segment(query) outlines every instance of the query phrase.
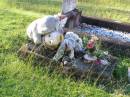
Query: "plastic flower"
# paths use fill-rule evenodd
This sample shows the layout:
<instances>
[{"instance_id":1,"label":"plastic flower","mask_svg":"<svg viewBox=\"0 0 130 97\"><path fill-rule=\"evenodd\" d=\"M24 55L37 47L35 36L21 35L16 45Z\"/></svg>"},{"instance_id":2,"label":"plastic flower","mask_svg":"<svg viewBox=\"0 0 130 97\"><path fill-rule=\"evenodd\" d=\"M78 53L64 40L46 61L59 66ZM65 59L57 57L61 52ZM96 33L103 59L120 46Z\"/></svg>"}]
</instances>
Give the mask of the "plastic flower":
<instances>
[{"instance_id":1,"label":"plastic flower","mask_svg":"<svg viewBox=\"0 0 130 97\"><path fill-rule=\"evenodd\" d=\"M96 41L99 39L95 36L91 36L93 37L88 41L87 46L88 49L93 49L95 47Z\"/></svg>"},{"instance_id":2,"label":"plastic flower","mask_svg":"<svg viewBox=\"0 0 130 97\"><path fill-rule=\"evenodd\" d=\"M100 65L101 64L101 60L99 59L98 58L95 62L96 65Z\"/></svg>"},{"instance_id":3,"label":"plastic flower","mask_svg":"<svg viewBox=\"0 0 130 97\"><path fill-rule=\"evenodd\" d=\"M87 48L89 49L93 49L95 46L95 42L92 40L90 40L87 44Z\"/></svg>"}]
</instances>

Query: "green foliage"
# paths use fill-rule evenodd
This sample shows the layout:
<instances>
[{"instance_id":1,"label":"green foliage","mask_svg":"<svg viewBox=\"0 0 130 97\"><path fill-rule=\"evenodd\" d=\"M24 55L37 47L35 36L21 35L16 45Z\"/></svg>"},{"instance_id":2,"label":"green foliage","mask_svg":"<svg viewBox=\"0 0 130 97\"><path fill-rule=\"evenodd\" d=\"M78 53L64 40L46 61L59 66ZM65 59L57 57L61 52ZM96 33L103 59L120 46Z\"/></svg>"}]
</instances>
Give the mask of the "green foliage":
<instances>
[{"instance_id":1,"label":"green foliage","mask_svg":"<svg viewBox=\"0 0 130 97\"><path fill-rule=\"evenodd\" d=\"M36 18L28 16L21 14L23 13L18 14L14 12L8 10L0 9L0 18L1 22L0 27L0 40L1 42L0 47L1 45L0 52L0 97L9 97L7 96L14 97L37 97L35 96L42 97L64 97L68 96L73 97L92 96L94 97L94 96L98 97L99 96L104 97L103 94L106 97L109 97L109 94L102 90L100 90L93 86L91 87L90 85L86 84L83 82L79 83L74 81L69 78L63 78L59 73L58 75L55 71L50 74L48 68L44 68L39 66L39 64L35 64L38 66L34 67L30 64L32 62L25 62L19 59L17 55L17 51L20 47L23 44L27 42L25 34L26 25ZM93 94L96 90L97 93Z\"/></svg>"},{"instance_id":2,"label":"green foliage","mask_svg":"<svg viewBox=\"0 0 130 97\"><path fill-rule=\"evenodd\" d=\"M51 0L0 0L0 97L127 97L124 93L129 91L129 87L125 88L127 84L126 79L126 75L127 67L130 66L130 62L128 57L124 55L122 55L121 53L118 67L115 72L115 76L119 79L119 83L111 82L108 84L101 87L90 84L86 81L75 81L75 80L68 77L64 78L61 74L57 74L57 73L58 72L54 71L50 73L48 68L46 67L39 66L39 64L35 64L36 68L32 65L31 64L33 60L25 61L21 60L17 55L17 52L21 45L26 43L27 42L26 33L25 35L27 25L32 21L37 18L40 17L45 14L52 14L56 13L60 11L60 6L61 2L60 0L56 0L56 2L55 2ZM129 0L79 0L79 7L83 9L88 11L83 11L84 14L95 16L100 16L108 18L117 19L128 22L130 22L126 20L128 19L129 12L127 13L129 7ZM111 90L112 90L110 93L106 92L107 89ZM112 8L114 8L114 12L113 10ZM109 88L108 86L110 86L110 89Z\"/></svg>"}]
</instances>

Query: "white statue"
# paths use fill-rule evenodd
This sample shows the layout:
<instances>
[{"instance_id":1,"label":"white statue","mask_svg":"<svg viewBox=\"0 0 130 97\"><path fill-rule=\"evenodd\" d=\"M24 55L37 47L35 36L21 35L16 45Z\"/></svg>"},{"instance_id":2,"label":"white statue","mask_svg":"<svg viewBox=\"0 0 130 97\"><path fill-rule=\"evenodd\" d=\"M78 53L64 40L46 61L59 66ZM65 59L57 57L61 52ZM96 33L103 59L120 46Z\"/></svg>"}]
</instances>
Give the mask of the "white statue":
<instances>
[{"instance_id":1,"label":"white statue","mask_svg":"<svg viewBox=\"0 0 130 97\"><path fill-rule=\"evenodd\" d=\"M64 15L57 15L51 16L53 15L49 15L47 16L46 16L42 18L40 18L34 21L28 26L27 30L27 34L29 38L33 40L35 44L38 44L42 42L42 37L40 36L48 34L52 32L57 31L63 33L63 28L67 20Z\"/></svg>"},{"instance_id":2,"label":"white statue","mask_svg":"<svg viewBox=\"0 0 130 97\"><path fill-rule=\"evenodd\" d=\"M66 45L67 45L67 49L73 50L72 49L76 51L82 51L83 47L82 39L76 34L73 32L67 32L64 39L63 43Z\"/></svg>"},{"instance_id":3,"label":"white statue","mask_svg":"<svg viewBox=\"0 0 130 97\"><path fill-rule=\"evenodd\" d=\"M82 39L76 34L72 32L67 32L64 38L64 39L61 44L58 50L53 59L56 61L57 61L63 57L65 51L70 51L69 55L70 59L74 58L75 56L74 57L74 52L84 51L83 50L83 46Z\"/></svg>"}]
</instances>

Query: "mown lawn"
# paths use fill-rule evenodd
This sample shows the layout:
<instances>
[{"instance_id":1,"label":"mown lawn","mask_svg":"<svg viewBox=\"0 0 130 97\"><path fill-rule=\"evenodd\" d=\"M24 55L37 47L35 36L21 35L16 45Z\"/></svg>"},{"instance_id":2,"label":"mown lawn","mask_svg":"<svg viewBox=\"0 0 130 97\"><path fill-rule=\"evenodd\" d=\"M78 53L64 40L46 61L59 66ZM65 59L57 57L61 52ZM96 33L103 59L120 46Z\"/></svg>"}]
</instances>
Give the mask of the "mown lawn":
<instances>
[{"instance_id":1,"label":"mown lawn","mask_svg":"<svg viewBox=\"0 0 130 97\"><path fill-rule=\"evenodd\" d=\"M32 60L31 59L27 61L22 60L17 56L17 52L21 45L26 43L27 42L27 38L25 32L27 26L30 22L39 17L41 17L46 14L52 14L56 13L60 11L60 7L61 1L59 0L56 2L49 0L45 2L45 0L0 0L0 97L129 97L129 91L130 90L125 87L128 86L126 72L127 74L127 67L130 66L130 58L124 55L120 55L119 54L120 58L119 64L115 72L115 76L117 77L118 81L116 82L110 82L109 84L102 86L104 85L99 85L95 86L94 84L87 81L88 80L76 81L69 77L63 77L63 75L59 74L54 70L54 71L50 73L47 67L43 67L36 63L34 67L32 64ZM128 0L92 0L82 0L82 5L80 1L79 4L79 8L83 9L84 10L86 9L88 11L83 11L84 14L95 16L101 16L107 18L118 19L121 21L126 22L130 22L130 12L129 14L130 5L129 7L130 1ZM84 3L86 1L89 3Z\"/></svg>"}]
</instances>

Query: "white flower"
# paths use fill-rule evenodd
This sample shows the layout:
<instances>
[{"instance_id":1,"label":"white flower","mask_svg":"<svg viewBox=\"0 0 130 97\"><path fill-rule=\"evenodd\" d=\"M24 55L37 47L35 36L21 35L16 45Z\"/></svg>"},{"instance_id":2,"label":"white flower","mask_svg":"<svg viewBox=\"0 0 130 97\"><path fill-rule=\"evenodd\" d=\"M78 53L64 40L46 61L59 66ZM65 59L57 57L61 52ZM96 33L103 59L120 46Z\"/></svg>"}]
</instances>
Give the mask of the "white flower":
<instances>
[{"instance_id":1,"label":"white flower","mask_svg":"<svg viewBox=\"0 0 130 97\"><path fill-rule=\"evenodd\" d=\"M103 52L105 55L108 55L109 53L110 52L107 51Z\"/></svg>"}]
</instances>

